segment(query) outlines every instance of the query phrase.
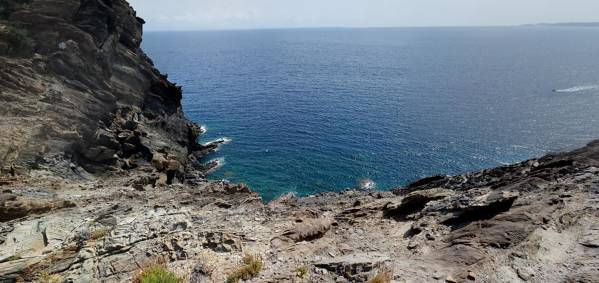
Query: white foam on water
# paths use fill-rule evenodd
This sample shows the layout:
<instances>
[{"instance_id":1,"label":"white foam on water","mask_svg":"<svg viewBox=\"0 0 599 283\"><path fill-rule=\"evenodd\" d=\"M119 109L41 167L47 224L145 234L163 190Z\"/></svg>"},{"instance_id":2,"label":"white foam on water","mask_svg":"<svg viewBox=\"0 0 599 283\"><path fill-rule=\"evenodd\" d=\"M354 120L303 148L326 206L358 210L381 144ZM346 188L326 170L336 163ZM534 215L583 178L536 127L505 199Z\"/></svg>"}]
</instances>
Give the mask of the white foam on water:
<instances>
[{"instance_id":1,"label":"white foam on water","mask_svg":"<svg viewBox=\"0 0 599 283\"><path fill-rule=\"evenodd\" d=\"M220 138L203 143L203 146L208 146L208 145L216 143L221 144L227 144L233 141L231 140L233 139L226 137L222 137L224 138Z\"/></svg>"},{"instance_id":2,"label":"white foam on water","mask_svg":"<svg viewBox=\"0 0 599 283\"><path fill-rule=\"evenodd\" d=\"M213 159L208 161L206 164L209 164L213 162L217 162L215 163L217 164L205 173L209 174L217 170L223 166L224 166L225 162L225 158L224 157L220 157L220 158Z\"/></svg>"},{"instance_id":3,"label":"white foam on water","mask_svg":"<svg viewBox=\"0 0 599 283\"><path fill-rule=\"evenodd\" d=\"M555 89L554 92L559 93L573 93L587 91L599 89L599 85L580 85L582 86L577 86L569 88L563 89Z\"/></svg>"},{"instance_id":4,"label":"white foam on water","mask_svg":"<svg viewBox=\"0 0 599 283\"><path fill-rule=\"evenodd\" d=\"M359 189L366 190L372 190L376 188L376 184L373 180L369 179L363 179L359 181Z\"/></svg>"}]
</instances>

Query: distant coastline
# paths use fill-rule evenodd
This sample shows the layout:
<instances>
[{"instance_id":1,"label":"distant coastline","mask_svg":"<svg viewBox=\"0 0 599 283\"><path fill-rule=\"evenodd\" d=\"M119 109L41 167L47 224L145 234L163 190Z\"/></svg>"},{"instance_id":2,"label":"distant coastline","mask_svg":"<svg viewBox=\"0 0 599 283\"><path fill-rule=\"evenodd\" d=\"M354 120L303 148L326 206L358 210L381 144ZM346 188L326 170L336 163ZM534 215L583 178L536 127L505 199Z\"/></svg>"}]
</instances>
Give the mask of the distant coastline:
<instances>
[{"instance_id":1,"label":"distant coastline","mask_svg":"<svg viewBox=\"0 0 599 283\"><path fill-rule=\"evenodd\" d=\"M525 26L554 26L573 27L599 27L599 22L565 22L563 23L546 23L528 24L522 25Z\"/></svg>"}]
</instances>

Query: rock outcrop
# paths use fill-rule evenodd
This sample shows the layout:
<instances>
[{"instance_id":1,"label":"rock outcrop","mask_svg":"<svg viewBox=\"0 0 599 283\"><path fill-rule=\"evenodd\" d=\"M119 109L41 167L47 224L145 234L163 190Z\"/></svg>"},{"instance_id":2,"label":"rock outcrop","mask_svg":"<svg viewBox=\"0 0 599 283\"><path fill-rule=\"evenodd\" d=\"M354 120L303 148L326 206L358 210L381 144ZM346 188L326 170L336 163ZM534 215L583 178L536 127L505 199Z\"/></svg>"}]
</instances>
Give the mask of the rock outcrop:
<instances>
[{"instance_id":1,"label":"rock outcrop","mask_svg":"<svg viewBox=\"0 0 599 283\"><path fill-rule=\"evenodd\" d=\"M2 0L0 8L0 130L0 282L129 282L148 266L160 264L188 282L224 282L235 274L249 282L368 282L382 272L396 282L597 282L599 270L599 140L572 152L550 155L513 165L455 176L433 176L391 192L349 191L299 198L289 195L267 204L246 186L205 180L204 174L213 164L201 165L199 159L214 150L223 140L203 145L197 143L201 128L186 120L180 107L181 89L160 74L140 49L142 21L124 0ZM242 273L240 262L253 270ZM251 265L242 259L253 254Z\"/></svg>"},{"instance_id":2,"label":"rock outcrop","mask_svg":"<svg viewBox=\"0 0 599 283\"><path fill-rule=\"evenodd\" d=\"M25 170L35 167L46 166L55 170L70 170L77 166L94 173L151 166L154 158L161 158L166 165L157 167L158 171L168 175L168 183L174 178L182 179L187 167L197 165L198 159L207 151L196 142L201 132L200 128L186 119L181 109L181 88L172 83L154 67L152 62L140 48L143 22L125 0L3 0L0 37L5 45L19 45L19 50L0 48L0 105L0 167L6 169L11 166Z\"/></svg>"},{"instance_id":3,"label":"rock outcrop","mask_svg":"<svg viewBox=\"0 0 599 283\"><path fill-rule=\"evenodd\" d=\"M431 184L420 180L420 188L408 187L392 192L347 191L302 198L287 196L265 205L258 195L242 185L203 181L197 184L171 184L140 187L134 182L140 178L136 171L107 178L65 179L46 169L34 169L27 175L18 175L2 185L3 196L0 211L0 279L8 282L38 280L43 274L52 274L67 282L127 282L146 265L161 258L169 269L194 282L222 282L239 267L238 263L245 253L259 254L263 261L262 270L251 282L367 282L382 270L390 270L396 282L592 282L598 277L599 255L598 226L599 210L599 141L579 150L541 158L506 167L445 178L442 184Z\"/></svg>"}]
</instances>

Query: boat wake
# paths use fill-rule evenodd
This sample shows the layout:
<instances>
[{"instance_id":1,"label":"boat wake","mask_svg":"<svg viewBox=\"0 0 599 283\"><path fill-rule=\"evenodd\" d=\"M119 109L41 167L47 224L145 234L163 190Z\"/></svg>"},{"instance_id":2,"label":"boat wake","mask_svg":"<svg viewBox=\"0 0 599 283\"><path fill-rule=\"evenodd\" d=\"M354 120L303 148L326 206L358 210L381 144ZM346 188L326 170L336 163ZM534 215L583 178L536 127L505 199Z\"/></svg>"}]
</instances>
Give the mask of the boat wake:
<instances>
[{"instance_id":1,"label":"boat wake","mask_svg":"<svg viewBox=\"0 0 599 283\"><path fill-rule=\"evenodd\" d=\"M581 86L577 86L565 89L554 89L553 91L557 93L572 93L588 91L595 90L599 89L599 85L583 85Z\"/></svg>"}]
</instances>

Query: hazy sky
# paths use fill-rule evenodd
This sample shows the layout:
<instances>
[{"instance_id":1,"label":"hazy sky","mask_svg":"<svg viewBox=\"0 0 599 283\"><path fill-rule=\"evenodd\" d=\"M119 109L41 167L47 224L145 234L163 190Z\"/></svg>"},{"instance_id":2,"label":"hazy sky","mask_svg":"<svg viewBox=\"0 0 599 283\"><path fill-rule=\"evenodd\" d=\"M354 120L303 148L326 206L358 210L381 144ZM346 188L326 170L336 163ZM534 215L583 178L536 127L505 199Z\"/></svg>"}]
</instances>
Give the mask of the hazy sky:
<instances>
[{"instance_id":1,"label":"hazy sky","mask_svg":"<svg viewBox=\"0 0 599 283\"><path fill-rule=\"evenodd\" d=\"M599 0L129 0L133 7L138 11L138 15L146 20L145 30L237 29L303 27L362 27L385 26L455 26L508 25L547 22L599 21Z\"/></svg>"}]
</instances>

